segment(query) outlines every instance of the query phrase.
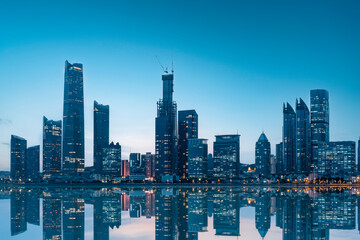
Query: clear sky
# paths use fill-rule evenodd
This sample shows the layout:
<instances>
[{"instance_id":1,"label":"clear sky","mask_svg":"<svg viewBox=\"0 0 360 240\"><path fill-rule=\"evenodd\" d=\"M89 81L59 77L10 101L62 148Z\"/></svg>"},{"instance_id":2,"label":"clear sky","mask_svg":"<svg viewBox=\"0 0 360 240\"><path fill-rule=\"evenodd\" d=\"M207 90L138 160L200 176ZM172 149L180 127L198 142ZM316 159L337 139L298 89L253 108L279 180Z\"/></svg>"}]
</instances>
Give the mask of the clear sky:
<instances>
[{"instance_id":1,"label":"clear sky","mask_svg":"<svg viewBox=\"0 0 360 240\"><path fill-rule=\"evenodd\" d=\"M330 94L330 140L358 140L360 133L360 13L360 1L216 1L129 1L34 1L0 0L0 169L9 169L10 135L14 134L26 138L29 146L42 144L42 119L44 115L50 119L62 120L65 61L84 63L86 166L92 165L93 122L92 108L94 100L110 106L110 139L123 145L123 158L127 160L129 152L154 152L154 130L156 111L156 102L162 95L161 68L154 56L158 56L163 65L171 67L171 56L174 60L175 77L174 86L174 98L178 105L178 110L195 109L199 115L199 137L209 139L209 151L211 152L215 134L241 134L241 162L254 163L254 145L263 129L269 138L274 153L275 144L282 140L282 103L288 101L294 106L296 98L302 97L309 106L310 89L321 88L327 89Z\"/></svg>"}]
</instances>

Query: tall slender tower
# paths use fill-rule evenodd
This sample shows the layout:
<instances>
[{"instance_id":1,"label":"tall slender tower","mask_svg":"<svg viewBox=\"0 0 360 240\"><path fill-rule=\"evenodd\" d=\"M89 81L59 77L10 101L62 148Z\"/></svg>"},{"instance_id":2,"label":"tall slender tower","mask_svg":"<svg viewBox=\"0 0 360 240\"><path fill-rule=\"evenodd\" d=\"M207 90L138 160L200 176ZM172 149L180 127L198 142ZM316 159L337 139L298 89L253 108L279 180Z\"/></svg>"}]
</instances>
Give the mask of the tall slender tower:
<instances>
[{"instance_id":1,"label":"tall slender tower","mask_svg":"<svg viewBox=\"0 0 360 240\"><path fill-rule=\"evenodd\" d=\"M296 100L296 168L296 174L307 174L310 172L311 158L311 147L310 124L310 117L309 110L304 101L300 97L300 101Z\"/></svg>"},{"instance_id":2,"label":"tall slender tower","mask_svg":"<svg viewBox=\"0 0 360 240\"><path fill-rule=\"evenodd\" d=\"M64 173L73 174L84 171L84 104L83 81L83 65L79 63L70 64L67 60L65 63L65 73L64 96L63 123L63 131L62 170Z\"/></svg>"},{"instance_id":3,"label":"tall slender tower","mask_svg":"<svg viewBox=\"0 0 360 240\"><path fill-rule=\"evenodd\" d=\"M24 138L18 137L20 136L11 135L11 147L10 145L11 151L11 180L14 181L21 182L25 181L26 177L26 158L27 142Z\"/></svg>"},{"instance_id":4,"label":"tall slender tower","mask_svg":"<svg viewBox=\"0 0 360 240\"><path fill-rule=\"evenodd\" d=\"M177 171L177 131L176 126L177 110L177 106L173 99L173 84L174 76L173 72L169 74L166 70L162 76L163 86L163 98L157 102L157 116L155 122L155 173L157 181L173 181Z\"/></svg>"},{"instance_id":5,"label":"tall slender tower","mask_svg":"<svg viewBox=\"0 0 360 240\"><path fill-rule=\"evenodd\" d=\"M311 149L312 165L312 169L314 172L318 172L317 166L319 165L318 160L318 144L324 142L329 142L329 94L327 90L321 89L310 90L310 101L311 107L310 105L311 115Z\"/></svg>"},{"instance_id":6,"label":"tall slender tower","mask_svg":"<svg viewBox=\"0 0 360 240\"><path fill-rule=\"evenodd\" d=\"M283 168L284 174L291 174L295 172L296 150L296 115L294 110L288 102L286 105L284 103L283 110Z\"/></svg>"},{"instance_id":7,"label":"tall slender tower","mask_svg":"<svg viewBox=\"0 0 360 240\"><path fill-rule=\"evenodd\" d=\"M102 172L102 158L103 148L108 147L109 145L109 105L104 105L100 104L96 101L94 101L94 164L95 172L99 174L103 173Z\"/></svg>"},{"instance_id":8,"label":"tall slender tower","mask_svg":"<svg viewBox=\"0 0 360 240\"><path fill-rule=\"evenodd\" d=\"M179 136L178 143L178 174L181 180L186 180L188 177L188 139L198 138L198 115L195 110L184 110L178 112L178 138Z\"/></svg>"}]
</instances>

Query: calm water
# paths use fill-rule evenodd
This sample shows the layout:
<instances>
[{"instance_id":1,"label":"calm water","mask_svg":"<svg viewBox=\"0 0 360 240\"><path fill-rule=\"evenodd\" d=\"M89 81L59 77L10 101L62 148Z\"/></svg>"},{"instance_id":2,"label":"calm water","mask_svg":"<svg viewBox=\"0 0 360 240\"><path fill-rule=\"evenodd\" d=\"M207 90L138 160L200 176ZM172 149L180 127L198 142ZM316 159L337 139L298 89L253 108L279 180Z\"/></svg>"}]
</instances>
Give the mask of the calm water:
<instances>
[{"instance_id":1,"label":"calm water","mask_svg":"<svg viewBox=\"0 0 360 240\"><path fill-rule=\"evenodd\" d=\"M359 223L360 189L320 188L313 189L307 188L235 188L96 188L4 188L0 189L0 239L139 239L143 240L150 239L162 240L167 239L326 239L360 239L359 230Z\"/></svg>"}]
</instances>

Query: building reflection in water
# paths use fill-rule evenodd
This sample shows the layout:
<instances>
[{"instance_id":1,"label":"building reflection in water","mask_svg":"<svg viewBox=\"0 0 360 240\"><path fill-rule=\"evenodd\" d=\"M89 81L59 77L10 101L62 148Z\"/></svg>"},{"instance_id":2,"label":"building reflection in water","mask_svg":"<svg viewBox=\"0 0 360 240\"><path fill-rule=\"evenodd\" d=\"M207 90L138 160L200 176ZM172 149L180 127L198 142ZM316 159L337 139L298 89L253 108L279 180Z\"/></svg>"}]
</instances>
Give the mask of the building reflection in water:
<instances>
[{"instance_id":1,"label":"building reflection in water","mask_svg":"<svg viewBox=\"0 0 360 240\"><path fill-rule=\"evenodd\" d=\"M42 217L43 239L50 240L85 239L85 204L93 204L93 235L95 240L106 240L111 238L111 229L117 229L121 231L123 212L128 212L129 218L143 218L146 222L155 217L155 240L181 239L188 240L195 240L200 238L201 234L213 232L217 235L237 239L240 235L240 209L244 207L255 207L254 224L260 238L266 238L271 230L271 216L275 215L274 228L282 229L282 240L299 239L311 240L318 239L330 239L330 230L353 230L357 227L360 233L360 225L356 226L356 208L358 212L358 222L360 222L360 191L356 189L326 189L288 188L284 189L276 188L139 188L101 188L97 189L87 188L66 189L54 188L4 188L0 189L0 199L10 199L10 230L11 236L21 234L27 230L27 224L40 225L41 205L42 201ZM207 221L213 221L213 229L209 229Z\"/></svg>"}]
</instances>

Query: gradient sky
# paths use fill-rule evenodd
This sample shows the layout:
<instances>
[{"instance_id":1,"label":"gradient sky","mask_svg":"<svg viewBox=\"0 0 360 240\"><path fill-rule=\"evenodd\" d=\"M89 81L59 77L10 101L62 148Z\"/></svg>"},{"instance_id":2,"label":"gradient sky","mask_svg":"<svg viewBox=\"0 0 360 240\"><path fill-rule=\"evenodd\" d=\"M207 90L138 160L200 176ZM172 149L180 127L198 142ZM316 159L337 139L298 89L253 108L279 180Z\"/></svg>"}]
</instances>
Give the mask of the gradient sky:
<instances>
[{"instance_id":1,"label":"gradient sky","mask_svg":"<svg viewBox=\"0 0 360 240\"><path fill-rule=\"evenodd\" d=\"M241 134L241 163L254 163L254 145L263 129L269 138L273 150L282 137L282 103L288 101L294 106L296 98L302 97L309 106L310 89L321 88L327 89L330 94L330 140L348 140L357 141L360 135L360 44L360 1L220 1L216 4L208 1L97 1L32 1L0 0L0 169L10 169L10 134L26 137L29 146L42 144L42 119L44 115L50 119L62 120L65 61L84 63L86 166L92 165L93 122L92 108L94 100L110 105L110 139L123 145L123 158L127 160L129 152L154 152L154 140L156 104L162 93L161 68L154 56L158 56L163 65L171 67L171 56L174 60L175 77L174 86L174 98L178 105L178 110L195 109L199 115L199 137L209 139L209 151L211 152L215 134Z\"/></svg>"}]
</instances>

